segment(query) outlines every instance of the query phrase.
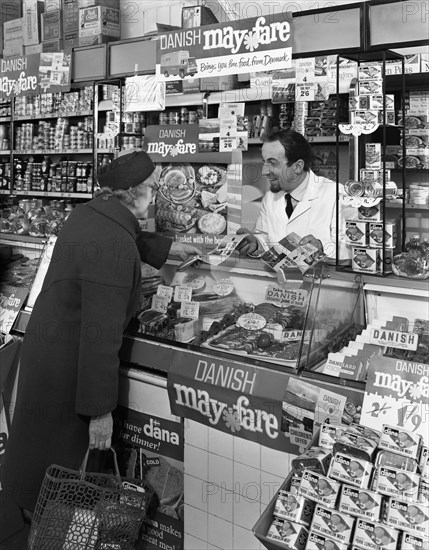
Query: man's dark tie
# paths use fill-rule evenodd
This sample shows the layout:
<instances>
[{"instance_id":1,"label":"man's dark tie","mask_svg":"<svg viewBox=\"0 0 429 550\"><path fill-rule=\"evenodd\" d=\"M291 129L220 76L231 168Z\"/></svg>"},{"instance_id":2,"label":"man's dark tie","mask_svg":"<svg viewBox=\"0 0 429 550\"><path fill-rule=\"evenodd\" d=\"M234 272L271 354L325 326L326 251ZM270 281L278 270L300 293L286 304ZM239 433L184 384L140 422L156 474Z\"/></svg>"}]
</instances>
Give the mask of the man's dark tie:
<instances>
[{"instance_id":1,"label":"man's dark tie","mask_svg":"<svg viewBox=\"0 0 429 550\"><path fill-rule=\"evenodd\" d=\"M291 217L294 208L292 202L292 198L290 194L288 193L285 194L286 205L285 212L289 219Z\"/></svg>"}]
</instances>

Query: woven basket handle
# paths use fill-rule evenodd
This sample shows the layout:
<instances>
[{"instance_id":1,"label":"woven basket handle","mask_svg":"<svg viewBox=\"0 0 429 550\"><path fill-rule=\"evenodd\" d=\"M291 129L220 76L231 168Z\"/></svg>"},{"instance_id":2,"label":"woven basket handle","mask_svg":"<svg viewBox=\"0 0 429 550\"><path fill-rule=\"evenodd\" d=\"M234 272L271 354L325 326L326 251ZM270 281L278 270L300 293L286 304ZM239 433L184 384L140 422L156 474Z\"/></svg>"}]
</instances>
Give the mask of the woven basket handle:
<instances>
[{"instance_id":1,"label":"woven basket handle","mask_svg":"<svg viewBox=\"0 0 429 550\"><path fill-rule=\"evenodd\" d=\"M115 477L116 477L119 484L121 483L121 478L118 465L116 452L113 447L110 447L110 451L113 453L113 457L115 472ZM91 449L89 448L88 448L85 455L79 471L81 479L85 477L86 470L89 453Z\"/></svg>"}]
</instances>

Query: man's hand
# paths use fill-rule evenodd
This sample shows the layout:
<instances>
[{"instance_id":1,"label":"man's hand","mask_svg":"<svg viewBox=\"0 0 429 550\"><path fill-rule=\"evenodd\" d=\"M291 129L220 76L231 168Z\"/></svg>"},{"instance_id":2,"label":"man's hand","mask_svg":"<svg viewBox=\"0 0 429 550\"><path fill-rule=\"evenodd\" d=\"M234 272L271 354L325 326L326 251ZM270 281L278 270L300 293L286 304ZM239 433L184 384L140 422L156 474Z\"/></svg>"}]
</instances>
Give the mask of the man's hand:
<instances>
[{"instance_id":1,"label":"man's hand","mask_svg":"<svg viewBox=\"0 0 429 550\"><path fill-rule=\"evenodd\" d=\"M318 239L316 239L313 235L309 234L301 239L299 243L300 246L307 244L311 244L316 247L319 251L323 253L323 251L324 251L322 242Z\"/></svg>"},{"instance_id":2,"label":"man's hand","mask_svg":"<svg viewBox=\"0 0 429 550\"><path fill-rule=\"evenodd\" d=\"M107 450L110 449L113 430L113 421L111 413L107 413L107 414L91 418L89 426L89 449Z\"/></svg>"},{"instance_id":3,"label":"man's hand","mask_svg":"<svg viewBox=\"0 0 429 550\"><path fill-rule=\"evenodd\" d=\"M236 249L242 257L250 254L254 254L258 250L259 246L258 240L256 238L253 234L248 232L245 228L239 228L235 234L243 234L250 233L246 237L242 239L240 243L237 245Z\"/></svg>"},{"instance_id":4,"label":"man's hand","mask_svg":"<svg viewBox=\"0 0 429 550\"><path fill-rule=\"evenodd\" d=\"M176 242L178 241L173 241L170 250L169 255L177 256L184 261L188 259L189 257L201 254L201 250L195 246L191 244Z\"/></svg>"}]
</instances>

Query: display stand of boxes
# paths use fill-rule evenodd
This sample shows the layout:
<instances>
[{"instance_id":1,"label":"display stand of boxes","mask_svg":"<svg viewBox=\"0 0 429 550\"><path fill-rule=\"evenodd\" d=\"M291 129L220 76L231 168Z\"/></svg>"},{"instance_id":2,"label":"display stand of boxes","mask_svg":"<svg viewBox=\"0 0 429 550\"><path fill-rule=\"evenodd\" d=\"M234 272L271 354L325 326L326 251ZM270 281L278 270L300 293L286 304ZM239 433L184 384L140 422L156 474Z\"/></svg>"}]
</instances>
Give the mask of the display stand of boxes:
<instances>
[{"instance_id":1,"label":"display stand of boxes","mask_svg":"<svg viewBox=\"0 0 429 550\"><path fill-rule=\"evenodd\" d=\"M253 528L255 535L268 550L284 549L313 550L327 549L336 550L354 549L359 550L409 550L429 548L429 509L428 505L429 475L428 448L420 435L384 423L380 432L358 424L344 425L322 424L319 432L305 453L292 460L292 470Z\"/></svg>"},{"instance_id":2,"label":"display stand of boxes","mask_svg":"<svg viewBox=\"0 0 429 550\"><path fill-rule=\"evenodd\" d=\"M378 58L374 55L356 58L358 73L357 82L352 82L349 99L349 124L339 124L339 133L352 135L351 148L354 155L354 175L344 186L344 193L339 193L339 206L345 217L345 242L347 246L347 258L352 260L347 262L337 254L337 266L359 272L377 275L385 275L392 272L392 264L394 255L402 250L405 233L405 195L406 191L405 168L402 169L401 183L397 185L391 178L391 171L387 167L387 143L393 141L405 147L403 124L398 124L404 116L404 90L395 98L394 94L385 94L386 61L393 58L404 59L391 51L378 53ZM386 201L393 199L398 200L399 196L402 201L403 211L401 216L394 218L386 218Z\"/></svg>"}]
</instances>

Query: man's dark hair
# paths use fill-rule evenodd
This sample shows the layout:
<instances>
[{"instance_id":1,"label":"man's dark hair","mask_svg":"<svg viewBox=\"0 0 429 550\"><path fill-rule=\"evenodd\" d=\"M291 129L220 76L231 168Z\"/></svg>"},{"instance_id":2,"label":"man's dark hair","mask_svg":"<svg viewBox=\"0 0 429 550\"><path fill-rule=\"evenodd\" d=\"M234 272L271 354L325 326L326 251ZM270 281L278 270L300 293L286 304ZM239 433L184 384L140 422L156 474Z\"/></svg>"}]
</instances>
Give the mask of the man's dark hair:
<instances>
[{"instance_id":1,"label":"man's dark hair","mask_svg":"<svg viewBox=\"0 0 429 550\"><path fill-rule=\"evenodd\" d=\"M282 145L285 151L285 156L288 160L288 164L289 166L300 159L304 161L304 170L309 172L313 161L313 151L311 146L303 135L293 130L278 130L280 131L275 131L265 136L264 142L270 142L279 141Z\"/></svg>"}]
</instances>

